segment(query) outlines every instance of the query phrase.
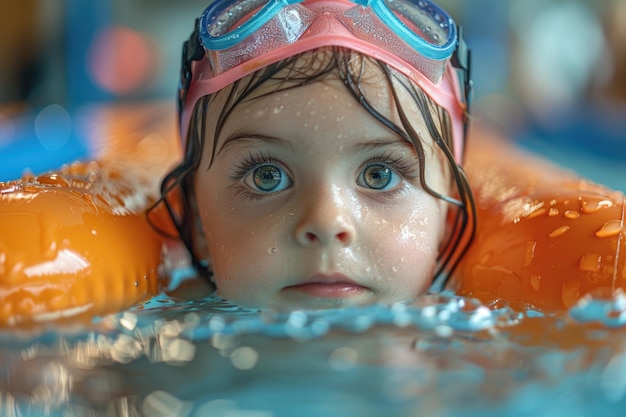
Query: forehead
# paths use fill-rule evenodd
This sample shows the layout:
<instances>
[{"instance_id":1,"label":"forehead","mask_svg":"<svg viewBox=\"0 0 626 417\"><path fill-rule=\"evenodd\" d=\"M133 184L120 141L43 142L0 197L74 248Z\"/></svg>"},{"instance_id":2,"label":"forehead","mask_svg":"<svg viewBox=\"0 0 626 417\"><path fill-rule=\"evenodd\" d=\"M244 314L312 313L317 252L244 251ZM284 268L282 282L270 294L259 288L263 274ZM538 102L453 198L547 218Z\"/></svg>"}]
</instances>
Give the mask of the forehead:
<instances>
[{"instance_id":1,"label":"forehead","mask_svg":"<svg viewBox=\"0 0 626 417\"><path fill-rule=\"evenodd\" d=\"M340 51L324 49L303 54L291 61L280 70L272 72L258 72L217 93L206 112L207 127L205 141L214 142L214 149L219 147L218 142L240 127L250 126L250 117L255 115L273 119L275 123L288 121L296 114L300 123L307 123L302 114L308 115L310 124L318 122L321 128L332 117L351 118L352 124L347 119L345 125L359 126L362 121L373 121L381 129L388 128L371 113L377 113L404 132L409 128L417 134L425 150L431 147L433 141L425 119L414 95L408 93L412 86L402 75L384 68L374 59L352 51ZM406 122L402 123L399 113L402 113ZM437 119L437 115L433 113L433 118Z\"/></svg>"},{"instance_id":2,"label":"forehead","mask_svg":"<svg viewBox=\"0 0 626 417\"><path fill-rule=\"evenodd\" d=\"M426 132L424 119L414 97L407 90L408 83L400 74L384 69L375 59L353 52L338 53L327 49L300 56L287 67L263 80L263 75L256 74L239 84L234 94L246 96L235 105L234 114L251 108L271 105L274 101L278 105L320 107L321 112L325 109L335 112L360 113L361 117L373 117L370 111L364 111L367 107L401 127L398 106L410 119L412 124ZM250 91L246 91L249 85L261 80L260 84ZM280 107L273 108L277 113L281 111ZM323 88L311 87L322 85Z\"/></svg>"}]
</instances>

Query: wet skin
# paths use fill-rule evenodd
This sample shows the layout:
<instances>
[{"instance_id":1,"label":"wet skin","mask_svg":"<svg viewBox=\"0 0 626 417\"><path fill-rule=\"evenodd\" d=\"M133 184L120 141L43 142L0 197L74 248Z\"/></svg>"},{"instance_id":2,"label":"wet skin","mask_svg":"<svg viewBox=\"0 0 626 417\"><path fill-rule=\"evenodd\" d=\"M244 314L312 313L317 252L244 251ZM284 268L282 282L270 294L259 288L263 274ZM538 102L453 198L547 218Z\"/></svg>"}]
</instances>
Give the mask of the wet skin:
<instances>
[{"instance_id":1,"label":"wet skin","mask_svg":"<svg viewBox=\"0 0 626 417\"><path fill-rule=\"evenodd\" d=\"M331 78L242 102L229 117L219 137L215 157L210 146L206 146L196 179L196 195L201 226L219 295L241 305L253 307L325 308L356 304L407 300L425 291L431 281L445 230L446 205L422 189L419 180L418 161L415 149L377 121L353 98L339 80ZM446 189L442 164L430 145L426 145L426 174L429 185L438 190ZM397 113L384 83L372 83L367 92L378 101L384 114L399 124ZM415 129L427 136L423 119L407 94L400 90L401 105L410 114L415 113ZM214 133L215 117L208 114L207 132Z\"/></svg>"}]
</instances>

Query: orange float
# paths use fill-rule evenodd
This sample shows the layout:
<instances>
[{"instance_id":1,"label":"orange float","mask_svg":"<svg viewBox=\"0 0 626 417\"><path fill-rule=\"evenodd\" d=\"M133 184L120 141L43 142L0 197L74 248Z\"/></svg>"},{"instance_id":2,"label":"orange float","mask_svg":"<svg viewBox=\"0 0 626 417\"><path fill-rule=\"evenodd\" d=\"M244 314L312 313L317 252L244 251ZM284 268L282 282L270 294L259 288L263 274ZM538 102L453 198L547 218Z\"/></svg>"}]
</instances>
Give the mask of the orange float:
<instances>
[{"instance_id":1,"label":"orange float","mask_svg":"<svg viewBox=\"0 0 626 417\"><path fill-rule=\"evenodd\" d=\"M158 197L159 181L179 156L174 116L167 106L105 110L101 116L108 128L94 162L67 166L57 172L0 184L0 327L30 324L72 317L91 317L123 310L161 291L167 275L164 269L164 249L170 243L146 221L145 212ZM475 129L468 147L466 169L477 202L478 226L475 239L456 269L448 284L456 293L489 302L502 298L515 307L562 312L588 293L626 288L626 268L623 220L624 203L622 194L590 183L539 159L526 156L503 142L490 139L490 133ZM167 230L167 220L157 215L152 220Z\"/></svg>"},{"instance_id":2,"label":"orange float","mask_svg":"<svg viewBox=\"0 0 626 417\"><path fill-rule=\"evenodd\" d=\"M34 324L68 318L86 318L120 311L158 293L164 284L164 252L169 242L151 227L145 216L146 209L157 200L159 179L178 153L168 148L169 144L158 141L165 126L173 126L173 117L166 117L162 105L147 110L125 108L99 112L100 136L91 139L102 148L97 154L97 162L71 164L58 171L38 176L27 176L19 180L0 183L0 327ZM151 141L160 146L160 151L149 150Z\"/></svg>"},{"instance_id":3,"label":"orange float","mask_svg":"<svg viewBox=\"0 0 626 417\"><path fill-rule=\"evenodd\" d=\"M448 288L460 295L477 298L486 303L501 298L520 310L531 308L549 312L567 310L588 294L609 296L617 290L626 288L626 247L624 225L624 194L586 181L541 159L527 155L496 139L491 138L487 131L474 132L475 142L470 139L466 163L466 171L477 202L477 229L475 238L448 284Z\"/></svg>"}]
</instances>

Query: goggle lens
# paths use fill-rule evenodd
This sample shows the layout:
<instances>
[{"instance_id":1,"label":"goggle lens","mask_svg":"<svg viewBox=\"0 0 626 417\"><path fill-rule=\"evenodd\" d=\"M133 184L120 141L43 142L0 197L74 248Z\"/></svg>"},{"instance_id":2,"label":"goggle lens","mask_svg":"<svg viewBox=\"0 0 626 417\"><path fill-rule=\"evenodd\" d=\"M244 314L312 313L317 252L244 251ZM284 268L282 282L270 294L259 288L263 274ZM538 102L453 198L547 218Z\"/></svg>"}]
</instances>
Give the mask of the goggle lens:
<instances>
[{"instance_id":1,"label":"goggle lens","mask_svg":"<svg viewBox=\"0 0 626 417\"><path fill-rule=\"evenodd\" d=\"M207 19L205 22L205 27L209 36L217 38L226 35L237 27L237 23L241 22L244 17L248 16L248 19L253 19L254 13L267 3L267 0L240 0L234 3L226 2L226 7L218 11L218 9L223 2L215 2L213 6L208 8L205 12Z\"/></svg>"},{"instance_id":2,"label":"goggle lens","mask_svg":"<svg viewBox=\"0 0 626 417\"><path fill-rule=\"evenodd\" d=\"M450 20L445 13L431 3L421 0L416 2L391 0L385 0L385 3L390 10L394 12L395 16L420 38L429 43L436 46L443 46L450 41Z\"/></svg>"}]
</instances>

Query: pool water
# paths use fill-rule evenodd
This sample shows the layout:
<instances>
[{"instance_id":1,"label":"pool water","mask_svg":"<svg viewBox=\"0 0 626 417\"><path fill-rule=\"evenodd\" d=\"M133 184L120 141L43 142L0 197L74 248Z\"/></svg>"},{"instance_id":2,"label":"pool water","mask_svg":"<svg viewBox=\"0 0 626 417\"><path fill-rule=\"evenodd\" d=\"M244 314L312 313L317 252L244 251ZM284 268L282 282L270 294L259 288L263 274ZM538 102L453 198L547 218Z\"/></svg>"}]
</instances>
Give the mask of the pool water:
<instances>
[{"instance_id":1,"label":"pool water","mask_svg":"<svg viewBox=\"0 0 626 417\"><path fill-rule=\"evenodd\" d=\"M0 416L214 416L237 417L306 416L620 416L626 403L626 296L620 293L610 297L587 298L562 316L547 316L535 311L515 312L500 301L486 307L474 300L447 295L425 295L409 305L355 307L338 310L281 312L246 310L214 297L189 302L160 296L119 315L99 318L86 327L59 327L36 333L4 332L0 361Z\"/></svg>"}]
</instances>

